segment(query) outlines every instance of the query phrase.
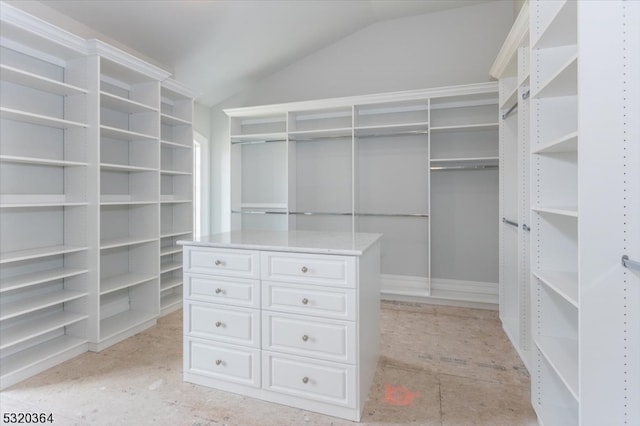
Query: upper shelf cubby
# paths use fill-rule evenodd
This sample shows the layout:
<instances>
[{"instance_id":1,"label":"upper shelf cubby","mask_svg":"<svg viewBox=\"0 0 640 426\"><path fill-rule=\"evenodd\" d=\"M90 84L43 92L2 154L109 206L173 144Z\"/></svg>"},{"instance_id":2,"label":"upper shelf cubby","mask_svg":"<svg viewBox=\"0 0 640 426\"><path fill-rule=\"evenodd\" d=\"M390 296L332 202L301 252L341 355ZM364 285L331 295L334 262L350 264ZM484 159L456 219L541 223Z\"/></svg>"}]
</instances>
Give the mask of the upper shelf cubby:
<instances>
[{"instance_id":1,"label":"upper shelf cubby","mask_svg":"<svg viewBox=\"0 0 640 426\"><path fill-rule=\"evenodd\" d=\"M287 122L287 117L285 113L279 114L261 115L249 117L234 117L231 121L231 136L232 142L262 141L281 140L286 140Z\"/></svg>"},{"instance_id":2,"label":"upper shelf cubby","mask_svg":"<svg viewBox=\"0 0 640 426\"><path fill-rule=\"evenodd\" d=\"M555 0L553 1L545 1L536 9L539 15L536 21L537 24L530 29L532 48L536 49L554 47L577 44L577 1L573 0Z\"/></svg>"},{"instance_id":3,"label":"upper shelf cubby","mask_svg":"<svg viewBox=\"0 0 640 426\"><path fill-rule=\"evenodd\" d=\"M429 116L429 103L428 99L413 100L398 102L380 103L368 105L357 105L355 108L355 124L356 130L360 133L366 133L366 129L381 131L383 127L400 127L410 125L415 127L417 125L423 128L428 128Z\"/></svg>"},{"instance_id":4,"label":"upper shelf cubby","mask_svg":"<svg viewBox=\"0 0 640 426\"><path fill-rule=\"evenodd\" d=\"M345 107L317 110L289 112L288 117L288 131L291 136L314 136L323 137L323 132L327 132L327 137L351 136L351 129L353 124L352 115L352 107Z\"/></svg>"}]
</instances>

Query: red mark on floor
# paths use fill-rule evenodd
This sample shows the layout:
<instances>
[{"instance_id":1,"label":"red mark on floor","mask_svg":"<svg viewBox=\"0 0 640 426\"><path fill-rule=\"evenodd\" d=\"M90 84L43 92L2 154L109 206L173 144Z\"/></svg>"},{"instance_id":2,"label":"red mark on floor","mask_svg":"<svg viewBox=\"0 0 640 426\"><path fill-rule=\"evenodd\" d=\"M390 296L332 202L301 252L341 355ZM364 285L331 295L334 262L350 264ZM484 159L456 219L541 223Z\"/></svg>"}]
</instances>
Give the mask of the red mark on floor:
<instances>
[{"instance_id":1,"label":"red mark on floor","mask_svg":"<svg viewBox=\"0 0 640 426\"><path fill-rule=\"evenodd\" d=\"M404 386L396 386L385 384L386 392L385 397L385 401L390 404L398 406L408 406L413 404L414 399L420 395L420 393L416 392L415 393L410 391Z\"/></svg>"}]
</instances>

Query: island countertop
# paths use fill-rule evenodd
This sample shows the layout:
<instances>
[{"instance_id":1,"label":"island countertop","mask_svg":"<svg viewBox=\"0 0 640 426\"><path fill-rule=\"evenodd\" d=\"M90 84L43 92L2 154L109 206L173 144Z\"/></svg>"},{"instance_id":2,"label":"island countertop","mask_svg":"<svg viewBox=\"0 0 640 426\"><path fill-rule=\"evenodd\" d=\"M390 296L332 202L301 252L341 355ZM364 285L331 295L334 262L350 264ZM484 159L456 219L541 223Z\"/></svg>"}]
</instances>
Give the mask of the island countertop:
<instances>
[{"instance_id":1,"label":"island countertop","mask_svg":"<svg viewBox=\"0 0 640 426\"><path fill-rule=\"evenodd\" d=\"M176 243L183 245L204 247L267 250L289 252L346 255L361 255L381 238L383 234L367 233L341 232L307 231L277 231L255 230L240 230L196 237L192 240L180 240Z\"/></svg>"}]
</instances>

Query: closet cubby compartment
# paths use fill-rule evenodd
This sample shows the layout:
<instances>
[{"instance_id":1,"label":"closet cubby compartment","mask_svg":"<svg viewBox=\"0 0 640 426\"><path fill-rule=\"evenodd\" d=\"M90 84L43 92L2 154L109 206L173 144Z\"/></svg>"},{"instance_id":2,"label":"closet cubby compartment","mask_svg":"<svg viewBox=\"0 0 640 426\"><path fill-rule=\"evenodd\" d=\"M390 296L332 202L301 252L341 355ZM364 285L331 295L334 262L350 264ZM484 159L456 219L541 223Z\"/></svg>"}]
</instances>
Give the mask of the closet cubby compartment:
<instances>
[{"instance_id":1,"label":"closet cubby compartment","mask_svg":"<svg viewBox=\"0 0 640 426\"><path fill-rule=\"evenodd\" d=\"M534 155L533 160L534 166L538 172L538 178L535 183L536 191L536 195L532 202L534 210L566 215L571 216L577 216L578 213L577 209L578 201L577 197L578 191L577 183L578 179L578 155L577 151L571 151L567 152L557 152Z\"/></svg>"},{"instance_id":2,"label":"closet cubby compartment","mask_svg":"<svg viewBox=\"0 0 640 426\"><path fill-rule=\"evenodd\" d=\"M530 28L531 36L531 44L533 49L545 48L568 45L577 45L577 2L573 0L557 0L559 1L540 2L540 4L536 4L532 11L534 21Z\"/></svg>"},{"instance_id":3,"label":"closet cubby compartment","mask_svg":"<svg viewBox=\"0 0 640 426\"><path fill-rule=\"evenodd\" d=\"M179 174L177 175L165 173L161 173L160 180L160 199L162 203L181 202L191 202L193 187L193 176L190 174Z\"/></svg>"},{"instance_id":4,"label":"closet cubby compartment","mask_svg":"<svg viewBox=\"0 0 640 426\"><path fill-rule=\"evenodd\" d=\"M360 136L373 135L379 132L408 131L428 131L429 122L429 102L426 98L417 100L397 102L379 103L367 105L355 105L355 127L356 133Z\"/></svg>"},{"instance_id":5,"label":"closet cubby compartment","mask_svg":"<svg viewBox=\"0 0 640 426\"><path fill-rule=\"evenodd\" d=\"M102 164L100 174L100 199L102 204L119 203L152 203L158 201L157 189L159 183L159 179L157 171L147 171L131 170L131 168Z\"/></svg>"},{"instance_id":6,"label":"closet cubby compartment","mask_svg":"<svg viewBox=\"0 0 640 426\"><path fill-rule=\"evenodd\" d=\"M193 110L193 98L184 94L179 91L173 89L163 82L161 89L161 109L162 119L169 124L182 125L184 124L191 125Z\"/></svg>"},{"instance_id":7,"label":"closet cubby compartment","mask_svg":"<svg viewBox=\"0 0 640 426\"><path fill-rule=\"evenodd\" d=\"M287 119L286 113L280 114L267 114L232 118L230 122L230 127L231 143L237 143L275 141L286 141Z\"/></svg>"},{"instance_id":8,"label":"closet cubby compartment","mask_svg":"<svg viewBox=\"0 0 640 426\"><path fill-rule=\"evenodd\" d=\"M191 148L193 141L193 132L191 124L185 121L175 119L171 119L164 114L161 118L161 138L163 145L171 145L180 148L180 147Z\"/></svg>"},{"instance_id":9,"label":"closet cubby compartment","mask_svg":"<svg viewBox=\"0 0 640 426\"><path fill-rule=\"evenodd\" d=\"M163 203L160 208L160 214L161 220L160 233L161 237L171 236L177 234L184 234L191 233L193 228L193 212L191 203Z\"/></svg>"},{"instance_id":10,"label":"closet cubby compartment","mask_svg":"<svg viewBox=\"0 0 640 426\"><path fill-rule=\"evenodd\" d=\"M52 255L45 257L26 260L7 262L3 263L0 269L0 293L7 291L22 289L59 280L69 279L87 274L86 261L86 250L81 250L64 254Z\"/></svg>"},{"instance_id":11,"label":"closet cubby compartment","mask_svg":"<svg viewBox=\"0 0 640 426\"><path fill-rule=\"evenodd\" d=\"M176 148L170 145L162 144L161 147L161 157L160 168L162 173L176 175L178 174L191 175L193 166L193 154L191 149Z\"/></svg>"},{"instance_id":12,"label":"closet cubby compartment","mask_svg":"<svg viewBox=\"0 0 640 426\"><path fill-rule=\"evenodd\" d=\"M534 50L531 54L535 56L534 60L541 64L537 70L537 77L532 86L532 96L539 98L577 95L577 70L578 66L577 51L577 46L562 46L560 47Z\"/></svg>"},{"instance_id":13,"label":"closet cubby compartment","mask_svg":"<svg viewBox=\"0 0 640 426\"><path fill-rule=\"evenodd\" d=\"M158 207L155 203L150 205L102 205L100 209L100 226L101 248L106 248L136 244L157 239L159 226Z\"/></svg>"},{"instance_id":14,"label":"closet cubby compartment","mask_svg":"<svg viewBox=\"0 0 640 426\"><path fill-rule=\"evenodd\" d=\"M579 363L575 361L578 359L578 308L570 303L556 292L541 281L537 280L534 287L536 308L540 315L535 327L534 342L548 364L555 372L575 399L579 401L578 382L578 375Z\"/></svg>"},{"instance_id":15,"label":"closet cubby compartment","mask_svg":"<svg viewBox=\"0 0 640 426\"><path fill-rule=\"evenodd\" d=\"M497 165L498 161L498 129L495 125L491 127L482 129L472 128L461 129L457 128L452 129L432 130L430 137L431 141L430 148L430 156L432 163L436 161L442 163L438 165L446 165L447 161L467 161L472 163Z\"/></svg>"},{"instance_id":16,"label":"closet cubby compartment","mask_svg":"<svg viewBox=\"0 0 640 426\"><path fill-rule=\"evenodd\" d=\"M115 169L119 168L123 170L158 170L158 143L156 139L148 138L123 137L103 128L101 130L100 153L100 161L103 166L111 166Z\"/></svg>"},{"instance_id":17,"label":"closet cubby compartment","mask_svg":"<svg viewBox=\"0 0 640 426\"><path fill-rule=\"evenodd\" d=\"M288 113L288 135L290 140L311 140L319 138L351 137L353 121L352 116L352 106L339 108L322 110L313 110Z\"/></svg>"},{"instance_id":18,"label":"closet cubby compartment","mask_svg":"<svg viewBox=\"0 0 640 426\"><path fill-rule=\"evenodd\" d=\"M493 92L488 94L470 95L436 98L431 100L430 119L431 131L444 131L458 129L482 129L486 128L497 129L498 125L497 118L496 109L498 105L498 98Z\"/></svg>"},{"instance_id":19,"label":"closet cubby compartment","mask_svg":"<svg viewBox=\"0 0 640 426\"><path fill-rule=\"evenodd\" d=\"M534 406L537 410L540 421L544 424L555 425L574 425L579 424L579 403L570 392L555 371L550 365L540 350L535 350L536 366L536 370L532 375L534 381L537 381L537 388L532 391L532 399Z\"/></svg>"},{"instance_id":20,"label":"closet cubby compartment","mask_svg":"<svg viewBox=\"0 0 640 426\"><path fill-rule=\"evenodd\" d=\"M572 149L570 145L577 146L578 114L577 101L577 96L562 96L558 97L543 98L539 99L534 97L531 103L531 108L537 120L540 124L532 129L531 139L533 152L560 150L564 151Z\"/></svg>"}]
</instances>

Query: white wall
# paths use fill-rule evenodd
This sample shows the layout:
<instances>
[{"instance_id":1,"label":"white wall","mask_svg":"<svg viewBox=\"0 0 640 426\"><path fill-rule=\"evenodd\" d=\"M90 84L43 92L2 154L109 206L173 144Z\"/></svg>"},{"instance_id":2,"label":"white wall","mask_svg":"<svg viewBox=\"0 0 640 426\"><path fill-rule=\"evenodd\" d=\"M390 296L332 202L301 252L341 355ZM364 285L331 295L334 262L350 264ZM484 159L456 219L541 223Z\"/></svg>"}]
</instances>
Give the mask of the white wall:
<instances>
[{"instance_id":1,"label":"white wall","mask_svg":"<svg viewBox=\"0 0 640 426\"><path fill-rule=\"evenodd\" d=\"M212 175L212 232L229 230L229 171L228 120L222 109L226 108L415 89L482 82L489 80L488 72L513 22L514 16L514 3L509 1L497 1L468 7L388 21L372 25L306 57L263 80L251 90L231 98L211 109Z\"/></svg>"}]
</instances>

